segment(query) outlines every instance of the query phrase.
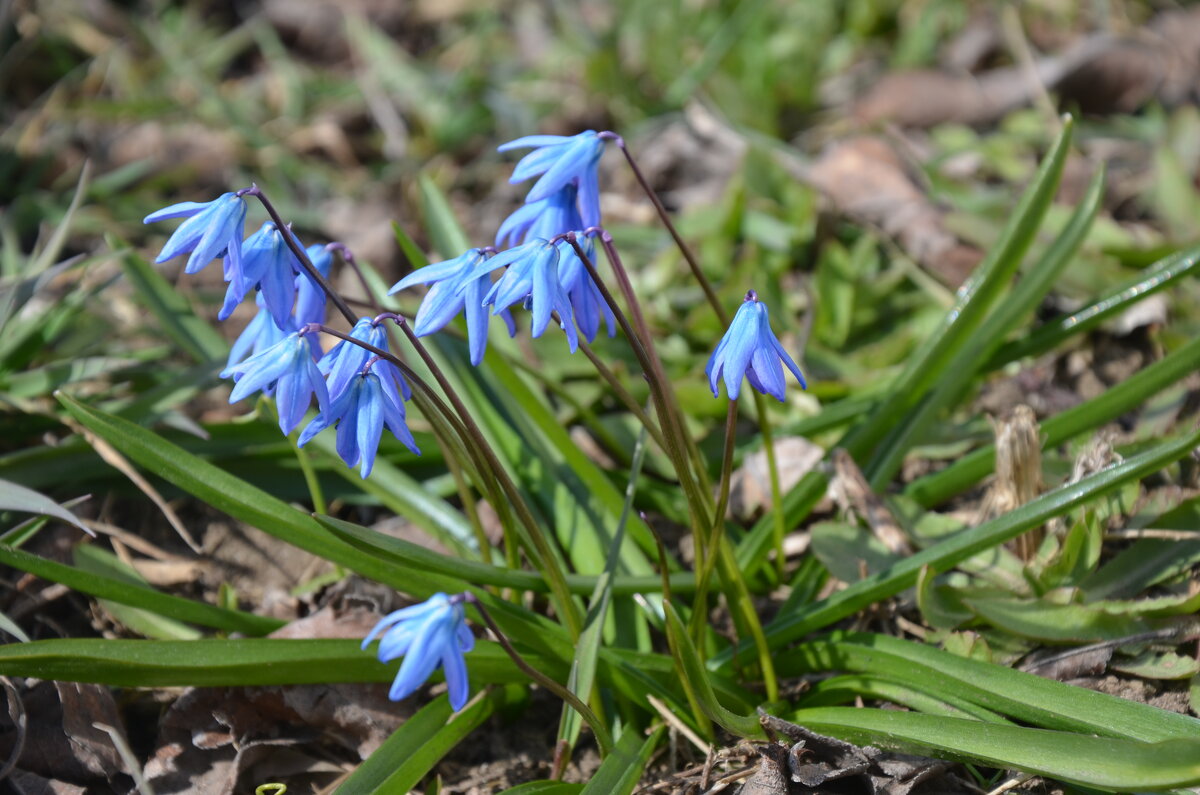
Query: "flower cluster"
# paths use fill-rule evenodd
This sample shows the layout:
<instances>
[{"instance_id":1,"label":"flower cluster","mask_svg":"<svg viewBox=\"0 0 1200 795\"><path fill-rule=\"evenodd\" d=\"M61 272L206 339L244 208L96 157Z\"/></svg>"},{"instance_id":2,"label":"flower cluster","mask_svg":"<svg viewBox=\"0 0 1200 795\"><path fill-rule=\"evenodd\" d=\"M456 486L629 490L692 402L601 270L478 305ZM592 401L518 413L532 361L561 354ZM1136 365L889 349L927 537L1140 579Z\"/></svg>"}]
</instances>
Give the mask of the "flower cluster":
<instances>
[{"instance_id":1,"label":"flower cluster","mask_svg":"<svg viewBox=\"0 0 1200 795\"><path fill-rule=\"evenodd\" d=\"M320 413L304 429L298 441L302 446L327 427L337 426L336 450L348 466L359 465L362 478L370 474L384 427L416 454L419 450L405 422L405 403L412 393L395 364L352 342L344 341L323 354L318 339L327 312L327 296L315 275L328 279L338 244L313 245L303 250L305 263L295 253L301 247L293 231L269 221L243 241L247 195L257 195L256 187L225 194L208 203L186 202L173 205L146 216L145 223L174 218L186 218L168 240L156 261L161 262L190 253L185 272L196 273L215 259L222 259L227 291L218 319L226 319L252 291L259 310L234 343L221 377L235 380L229 402L238 402L256 393L275 396L281 431L289 434L301 423L315 398ZM386 354L389 342L381 320L363 317L354 327L349 336Z\"/></svg>"},{"instance_id":2,"label":"flower cluster","mask_svg":"<svg viewBox=\"0 0 1200 795\"><path fill-rule=\"evenodd\" d=\"M390 353L385 321L404 321L392 312L358 319L345 335L324 326L331 297L348 320L355 315L328 286L336 251L352 266L355 260L340 243L304 247L257 187L251 187L201 203L184 201L148 215L144 222L184 219L164 245L157 262L188 254L185 272L192 274L220 258L227 289L218 317L224 321L252 294L258 310L232 346L222 377L234 380L230 403L258 394L274 396L281 431L288 435L303 423L315 399L318 412L299 433L298 444L304 446L323 430L336 428L336 453L365 479L371 473L384 429L414 453L420 453L406 422L405 403L413 397L398 360ZM523 204L501 224L493 246L474 248L454 258L425 266L395 283L390 294L421 284L428 286L410 332L417 338L436 332L464 312L471 362L477 366L485 356L490 316L499 315L515 335L512 306L529 309L531 336L541 337L553 322L563 330L572 353L578 348L580 336L592 343L603 324L613 337L618 310L595 279L595 239L598 234L615 269L621 269L609 235L601 229L597 168L607 142L620 140L614 133L587 131L574 136L529 135L500 146L499 151L530 149L516 165L510 182L519 183L536 178ZM379 636L378 659L385 663L404 657L389 694L396 701L414 692L439 666L444 669L452 707L463 708L469 691L464 655L475 642L465 623L463 604L471 595L438 593L425 602L393 612L380 621L363 642L363 649ZM802 372L771 330L766 307L751 290L707 363L706 374L715 397L723 379L729 400L737 400L744 378L758 391L785 400L784 365L805 388ZM258 198L273 218L244 239L248 195ZM319 344L322 332L343 338L327 352Z\"/></svg>"}]
</instances>

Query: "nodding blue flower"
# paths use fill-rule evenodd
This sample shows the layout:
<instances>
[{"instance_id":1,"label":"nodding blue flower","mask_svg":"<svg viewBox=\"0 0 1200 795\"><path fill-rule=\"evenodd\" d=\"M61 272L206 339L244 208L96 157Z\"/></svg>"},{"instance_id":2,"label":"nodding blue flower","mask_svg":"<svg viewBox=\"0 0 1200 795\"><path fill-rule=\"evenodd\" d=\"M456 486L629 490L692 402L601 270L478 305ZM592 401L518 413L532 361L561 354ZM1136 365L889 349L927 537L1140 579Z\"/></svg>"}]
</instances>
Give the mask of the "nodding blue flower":
<instances>
[{"instance_id":1,"label":"nodding blue flower","mask_svg":"<svg viewBox=\"0 0 1200 795\"><path fill-rule=\"evenodd\" d=\"M233 344L226 365L227 369L242 361L267 349L284 339L290 331L299 327L293 325L286 329L280 329L265 306L261 294L255 298L260 310L243 330ZM264 394L270 394L273 390L265 387Z\"/></svg>"},{"instance_id":2,"label":"nodding blue flower","mask_svg":"<svg viewBox=\"0 0 1200 795\"><path fill-rule=\"evenodd\" d=\"M537 135L522 137L498 147L498 151L505 152L515 149L534 147L533 151L523 157L516 166L509 182L516 184L535 176L541 175L526 197L526 203L537 202L550 196L569 184L574 184L578 191L579 208L585 227L596 226L600 223L598 177L597 169L606 139L592 129L573 136Z\"/></svg>"},{"instance_id":3,"label":"nodding blue flower","mask_svg":"<svg viewBox=\"0 0 1200 795\"><path fill-rule=\"evenodd\" d=\"M470 356L473 365L479 365L486 350L488 322L488 316L483 304L484 294L491 285L490 275L491 267L479 267L487 262L492 253L479 248L473 248L456 258L428 265L409 274L394 285L388 293L392 294L416 284L430 285L414 319L413 330L417 336L425 336L441 329L465 308ZM511 316L505 320L511 327Z\"/></svg>"},{"instance_id":4,"label":"nodding blue flower","mask_svg":"<svg viewBox=\"0 0 1200 795\"><path fill-rule=\"evenodd\" d=\"M420 452L406 423L403 402L385 388L379 376L373 371L373 367L385 362L373 356L350 383L301 433L297 444L303 446L321 431L337 424L336 450L348 467L360 464L360 476L365 479L372 470L383 428L387 427L399 441L415 454Z\"/></svg>"},{"instance_id":5,"label":"nodding blue flower","mask_svg":"<svg viewBox=\"0 0 1200 795\"><path fill-rule=\"evenodd\" d=\"M318 363L319 370L328 376L327 384L331 400L336 400L343 394L373 357L378 358L373 352L347 340L342 340L329 351ZM411 399L411 389L394 363L379 359L373 365L384 389L397 405L402 407L404 401ZM359 319L348 335L355 339L385 351L390 351L387 333L381 322L369 317Z\"/></svg>"},{"instance_id":6,"label":"nodding blue flower","mask_svg":"<svg viewBox=\"0 0 1200 795\"><path fill-rule=\"evenodd\" d=\"M240 272L226 273L229 283L224 304L218 315L219 320L226 320L249 291L255 287L260 288L267 308L280 327L288 327L296 295L295 281L299 266L283 235L273 222L267 221L242 244Z\"/></svg>"},{"instance_id":7,"label":"nodding blue flower","mask_svg":"<svg viewBox=\"0 0 1200 795\"><path fill-rule=\"evenodd\" d=\"M729 398L738 398L743 375L749 380L751 385L761 393L770 395L783 402L785 383L781 362L788 367L802 387L806 389L806 382L801 371L770 329L767 307L759 301L756 292L751 290L746 295L727 331L708 361L706 370L714 396L718 396L718 382L723 376Z\"/></svg>"},{"instance_id":8,"label":"nodding blue flower","mask_svg":"<svg viewBox=\"0 0 1200 795\"><path fill-rule=\"evenodd\" d=\"M444 593L436 593L425 602L392 612L377 623L361 644L364 651L374 638L382 633L377 653L380 662L387 663L399 657L405 657L389 692L389 698L394 701L401 700L416 691L440 665L444 670L451 706L456 711L461 709L468 701L469 687L464 654L474 648L475 639L465 621L464 594L449 596Z\"/></svg>"},{"instance_id":9,"label":"nodding blue flower","mask_svg":"<svg viewBox=\"0 0 1200 795\"><path fill-rule=\"evenodd\" d=\"M302 267L295 279L296 287L296 302L294 313L298 327L311 323L325 323L327 309L327 297L323 289ZM332 269L333 256L329 246L314 244L307 247L306 252L313 265L322 276L328 278Z\"/></svg>"},{"instance_id":10,"label":"nodding blue flower","mask_svg":"<svg viewBox=\"0 0 1200 795\"><path fill-rule=\"evenodd\" d=\"M501 252L463 277L464 281L471 279L481 272L489 272L497 267L508 266L503 275L492 286L481 303L493 306L492 315L497 314L514 304L529 301L532 315L531 334L535 338L544 333L553 313L557 310L572 353L577 349L578 339L570 304L559 282L558 275L559 249L545 239L537 238L519 246Z\"/></svg>"},{"instance_id":11,"label":"nodding blue flower","mask_svg":"<svg viewBox=\"0 0 1200 795\"><path fill-rule=\"evenodd\" d=\"M496 245L515 245L534 238L550 239L567 232L585 229L576 201L578 191L574 184L568 184L544 199L526 203L507 218L501 225L496 236Z\"/></svg>"},{"instance_id":12,"label":"nodding blue flower","mask_svg":"<svg viewBox=\"0 0 1200 795\"><path fill-rule=\"evenodd\" d=\"M143 218L146 224L173 218L188 218L170 237L155 261L161 263L185 253L191 253L185 268L186 274L196 273L217 257L227 256L236 268L240 258L247 204L237 193L227 192L211 202L182 202L161 209Z\"/></svg>"},{"instance_id":13,"label":"nodding blue flower","mask_svg":"<svg viewBox=\"0 0 1200 795\"><path fill-rule=\"evenodd\" d=\"M285 337L277 343L244 361L226 368L221 374L222 378L234 377L236 382L229 399L229 403L235 403L256 392L274 388L281 429L284 434L290 433L302 420L315 393L320 410L324 412L329 410L330 402L324 379L316 364L316 354L309 329L304 328Z\"/></svg>"},{"instance_id":14,"label":"nodding blue flower","mask_svg":"<svg viewBox=\"0 0 1200 795\"><path fill-rule=\"evenodd\" d=\"M599 329L601 313L604 318L610 338L616 333L615 315L577 253L567 240L563 239L556 243L560 253L559 266L559 282L571 305L576 325L590 343L594 341ZM594 240L579 233L576 239L590 260L595 261L595 249Z\"/></svg>"}]
</instances>

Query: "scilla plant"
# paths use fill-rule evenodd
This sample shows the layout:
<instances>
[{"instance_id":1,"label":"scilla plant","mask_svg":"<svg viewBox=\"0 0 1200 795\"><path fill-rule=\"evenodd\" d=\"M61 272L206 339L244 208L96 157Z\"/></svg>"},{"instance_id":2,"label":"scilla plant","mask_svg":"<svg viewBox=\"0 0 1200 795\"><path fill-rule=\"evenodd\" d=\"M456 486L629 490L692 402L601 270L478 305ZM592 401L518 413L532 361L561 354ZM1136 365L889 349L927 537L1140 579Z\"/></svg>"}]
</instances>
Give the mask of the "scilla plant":
<instances>
[{"instance_id":1,"label":"scilla plant","mask_svg":"<svg viewBox=\"0 0 1200 795\"><path fill-rule=\"evenodd\" d=\"M63 393L59 397L72 419L136 463L214 508L358 574L396 588L413 603L385 616L363 641L266 639L279 621L189 600L0 546L0 561L108 600L242 637L183 640L46 640L0 648L0 673L132 686L285 684L340 681L392 681L391 698L410 698L433 677L444 677L447 693L428 702L342 784L340 792L403 791L417 785L443 755L534 682L563 700L554 773L560 775L587 727L604 760L584 792L630 793L670 727L705 747L733 736L765 740L756 707L826 734L1033 773L1098 789L1167 788L1200 783L1200 722L916 642L870 633L831 632L838 623L918 585L926 600L939 574L1189 455L1200 433L1182 433L989 521L946 537L921 537L918 551L821 599L826 572L813 560L785 567L784 537L803 525L828 484L828 467L816 467L785 493L780 484L766 397L787 402L789 379L806 388L805 376L770 324L789 307L763 285L715 283L691 252L619 135L590 131L571 136L530 135L500 148L526 151L511 178L533 186L489 245L469 245L431 184L423 185L431 237L445 259L431 264L402 231L397 236L415 270L390 288L341 243L304 245L261 188L255 185L152 212L147 223L183 218L158 255L162 262L186 255L189 274L220 260L227 288L219 319L251 299L258 309L223 364L234 404L258 396L295 444L296 477L304 479L313 511L297 508L147 429ZM1069 118L992 251L958 293L941 323L885 385L821 428L847 427L839 443L881 492L933 417L952 408L971 381L1008 361L1003 345L1079 247L1100 204L1102 175L1014 290L1010 286L1056 191L1072 138ZM703 373L726 414L719 460L710 460L676 392L680 377L700 378L700 358L686 375L668 365L631 273L600 213L598 163L610 147L622 154L676 245L718 328ZM511 341L496 333L495 315L512 336L527 317L529 336L558 338L542 356L584 356L609 397L638 423L631 452L609 472L582 452L554 413L554 383L537 378ZM436 536L450 552L435 552L330 515L316 468L335 460L366 494ZM1190 344L1046 429L1061 441L1104 423L1195 368L1196 344ZM747 398L766 454L773 506L749 529L726 519L735 451L745 441L738 408ZM974 484L990 470L975 454L908 487L905 497L919 512ZM641 490L664 484L672 496L650 503L691 537L688 566L663 544L639 509ZM430 494L404 469L433 458L451 493ZM368 286L366 304L353 304L330 286L344 266ZM1022 355L1050 348L1072 332L1051 324L1020 342ZM844 671L809 696L780 686L780 679ZM1098 297L1096 315L1127 306L1149 288ZM1177 258L1148 270L1156 290L1185 271ZM891 701L908 711L837 706L858 697ZM758 605L782 584L790 589L764 624ZM503 533L493 546L480 516L486 502ZM420 284L426 288L414 313L396 302ZM260 207L268 219L244 240L245 220ZM579 785L546 784L542 792L579 792ZM710 620L716 607L730 619L722 632ZM649 454L661 462L651 477L641 471Z\"/></svg>"}]
</instances>

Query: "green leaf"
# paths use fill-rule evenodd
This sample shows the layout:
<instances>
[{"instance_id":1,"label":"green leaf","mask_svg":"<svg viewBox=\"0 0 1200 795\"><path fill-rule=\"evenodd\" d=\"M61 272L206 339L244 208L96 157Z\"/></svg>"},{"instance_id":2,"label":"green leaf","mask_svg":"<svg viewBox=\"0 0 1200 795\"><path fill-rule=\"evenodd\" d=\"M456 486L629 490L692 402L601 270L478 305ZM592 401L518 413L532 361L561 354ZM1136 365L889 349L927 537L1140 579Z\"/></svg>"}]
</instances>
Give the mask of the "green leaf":
<instances>
[{"instance_id":1,"label":"green leaf","mask_svg":"<svg viewBox=\"0 0 1200 795\"><path fill-rule=\"evenodd\" d=\"M125 627L145 637L160 639L192 640L201 637L200 632L178 621L154 612L116 602L100 599L100 605ZM76 545L73 551L74 562L81 571L103 576L137 586L148 587L147 583L133 568L105 550L89 545Z\"/></svg>"},{"instance_id":2,"label":"green leaf","mask_svg":"<svg viewBox=\"0 0 1200 795\"><path fill-rule=\"evenodd\" d=\"M782 677L834 670L882 675L936 697L962 699L1022 722L1046 728L1154 742L1176 738L1200 736L1200 720L1016 670L998 664L956 655L929 645L878 634L835 632L824 638L813 640L777 657L777 667Z\"/></svg>"},{"instance_id":3,"label":"green leaf","mask_svg":"<svg viewBox=\"0 0 1200 795\"><path fill-rule=\"evenodd\" d=\"M1159 260L1127 282L1110 289L1100 297L1076 311L1049 322L1023 337L1006 344L997 349L984 366L984 370L993 370L1019 358L1037 356L1056 347L1071 336L1085 333L1110 318L1118 315L1145 298L1174 285L1193 272L1200 263L1200 247L1192 247Z\"/></svg>"},{"instance_id":4,"label":"green leaf","mask_svg":"<svg viewBox=\"0 0 1200 795\"><path fill-rule=\"evenodd\" d=\"M1109 663L1109 668L1127 674L1144 678L1165 680L1184 679L1200 674L1200 662L1193 657L1170 652L1147 651L1130 659L1116 659Z\"/></svg>"},{"instance_id":5,"label":"green leaf","mask_svg":"<svg viewBox=\"0 0 1200 795\"><path fill-rule=\"evenodd\" d=\"M923 437L939 413L957 401L982 364L1024 317L1035 310L1084 241L1103 199L1104 168L1099 168L1085 195L1060 235L1006 298L976 329L964 331L966 338L954 354L945 361L930 395L897 421L894 429L865 467L865 473L873 489L882 489L899 470L905 456L915 442ZM978 293L969 305L961 295L951 314L970 309L982 316L1008 286L1052 197L1052 192L1026 229L1027 238L1021 239L1016 220L1011 227L1013 237L998 245L995 263L989 257L971 277L980 281ZM1053 191L1058 183L1055 176L1049 189ZM948 331L958 319L943 325ZM1064 131L1063 139L1069 141L1070 135Z\"/></svg>"},{"instance_id":6,"label":"green leaf","mask_svg":"<svg viewBox=\"0 0 1200 795\"><path fill-rule=\"evenodd\" d=\"M604 761L581 792L584 795L629 795L633 791L641 777L644 769L665 732L665 727L660 727L643 740L642 732L635 726L631 726L623 732L612 753Z\"/></svg>"},{"instance_id":7,"label":"green leaf","mask_svg":"<svg viewBox=\"0 0 1200 795\"><path fill-rule=\"evenodd\" d=\"M1043 449L1051 449L1070 439L1098 428L1136 407L1167 386L1200 369L1200 337L1120 382L1095 398L1047 419L1041 426ZM971 487L994 470L995 445L987 445L971 452L940 471L917 480L906 487L904 494L926 508L937 505Z\"/></svg>"},{"instance_id":8,"label":"green leaf","mask_svg":"<svg viewBox=\"0 0 1200 795\"><path fill-rule=\"evenodd\" d=\"M1114 614L1093 605L1069 604L1055 604L1046 600L1025 600L1006 598L972 598L968 596L963 602L986 622L1016 635L1052 643L1087 643L1118 639L1142 633L1152 628L1133 616Z\"/></svg>"},{"instance_id":9,"label":"green leaf","mask_svg":"<svg viewBox=\"0 0 1200 795\"><path fill-rule=\"evenodd\" d=\"M775 649L808 633L847 617L864 608L913 586L922 567L929 566L936 571L944 571L982 551L995 546L1124 484L1152 473L1190 453L1200 442L1200 431L1193 431L1080 481L1049 492L1019 508L976 527L961 532L914 554L885 571L862 580L820 601L785 616L779 616L766 627L767 641ZM713 664L727 665L734 653L730 651L713 657ZM736 653L750 650L743 642Z\"/></svg>"},{"instance_id":10,"label":"green leaf","mask_svg":"<svg viewBox=\"0 0 1200 795\"><path fill-rule=\"evenodd\" d=\"M450 207L445 195L431 178L425 174L421 174L418 181L425 228L429 234L434 248L441 257L448 259L455 257L471 248L469 240Z\"/></svg>"},{"instance_id":11,"label":"green leaf","mask_svg":"<svg viewBox=\"0 0 1200 795\"><path fill-rule=\"evenodd\" d=\"M127 578L114 578L109 571L90 571L69 566L28 553L6 545L0 545L0 563L70 587L77 591L113 602L146 610L165 617L222 630L257 635L266 634L284 625L281 620L222 608L158 592L146 585L132 582Z\"/></svg>"},{"instance_id":12,"label":"green leaf","mask_svg":"<svg viewBox=\"0 0 1200 795\"><path fill-rule=\"evenodd\" d=\"M252 638L248 639L143 640L88 638L43 640L0 646L0 675L23 676L126 687L229 686L312 684L335 682L389 682L394 678L400 662L383 665L370 652L362 650L358 640ZM467 658L471 681L504 684L528 681L496 643L480 640ZM539 667L550 663L536 653L526 655L529 664Z\"/></svg>"},{"instance_id":13,"label":"green leaf","mask_svg":"<svg viewBox=\"0 0 1200 795\"><path fill-rule=\"evenodd\" d=\"M109 239L109 246L115 250L121 250L120 263L126 277L160 325L162 330L178 347L186 352L199 363L223 359L228 351L228 345L217 331L208 323L197 316L184 296L169 283L146 261L129 248Z\"/></svg>"},{"instance_id":14,"label":"green leaf","mask_svg":"<svg viewBox=\"0 0 1200 795\"><path fill-rule=\"evenodd\" d=\"M514 696L507 688L499 688L484 696L474 699L462 711L455 713L449 704L448 696L443 694L414 714L343 782L335 792L339 795L363 795L380 792L410 792L444 755L480 726L499 708Z\"/></svg>"},{"instance_id":15,"label":"green leaf","mask_svg":"<svg viewBox=\"0 0 1200 795\"><path fill-rule=\"evenodd\" d=\"M584 784L547 780L526 782L505 790L499 795L578 795L584 788Z\"/></svg>"},{"instance_id":16,"label":"green leaf","mask_svg":"<svg viewBox=\"0 0 1200 795\"><path fill-rule=\"evenodd\" d=\"M87 406L60 391L56 396L76 419L138 464L216 509L307 551L418 598L425 598L443 589L446 580L412 570L401 572L376 557L361 551L340 540L310 516L137 425Z\"/></svg>"},{"instance_id":17,"label":"green leaf","mask_svg":"<svg viewBox=\"0 0 1200 795\"><path fill-rule=\"evenodd\" d=\"M906 752L925 754L1016 769L1075 784L1128 791L1182 787L1200 783L1200 737L1150 743L1015 726L1006 726L959 718L889 710L831 707L799 710L789 718L811 730L832 735L851 742L892 748Z\"/></svg>"},{"instance_id":18,"label":"green leaf","mask_svg":"<svg viewBox=\"0 0 1200 795\"><path fill-rule=\"evenodd\" d=\"M685 689L707 717L735 735L750 738L760 738L765 735L756 716L742 716L732 712L719 703L709 681L709 674L699 656L683 623L672 605L664 600L665 615L669 644Z\"/></svg>"},{"instance_id":19,"label":"green leaf","mask_svg":"<svg viewBox=\"0 0 1200 795\"><path fill-rule=\"evenodd\" d=\"M18 484L5 480L0 480L0 510L7 510L39 514L52 517L71 524L89 534L95 536L93 532L81 523L74 515L58 504L41 494Z\"/></svg>"}]
</instances>

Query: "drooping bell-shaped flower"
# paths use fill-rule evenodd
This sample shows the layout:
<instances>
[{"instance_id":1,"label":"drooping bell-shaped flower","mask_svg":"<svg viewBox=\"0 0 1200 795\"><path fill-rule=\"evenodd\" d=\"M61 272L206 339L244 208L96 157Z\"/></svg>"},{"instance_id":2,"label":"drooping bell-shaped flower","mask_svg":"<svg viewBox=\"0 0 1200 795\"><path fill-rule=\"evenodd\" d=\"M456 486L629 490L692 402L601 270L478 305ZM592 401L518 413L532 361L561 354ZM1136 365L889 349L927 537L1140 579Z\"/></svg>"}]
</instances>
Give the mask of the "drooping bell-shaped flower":
<instances>
[{"instance_id":1,"label":"drooping bell-shaped flower","mask_svg":"<svg viewBox=\"0 0 1200 795\"><path fill-rule=\"evenodd\" d=\"M500 152L532 147L532 151L519 160L510 179L510 183L517 184L535 176L541 176L527 195L526 204L545 199L571 183L577 188L579 208L585 227L600 225L598 176L597 168L606 140L594 130L588 130L573 136L535 135L523 137L497 147Z\"/></svg>"},{"instance_id":2,"label":"drooping bell-shaped flower","mask_svg":"<svg viewBox=\"0 0 1200 795\"><path fill-rule=\"evenodd\" d=\"M492 255L490 251L474 248L456 258L428 265L409 274L394 285L388 293L392 294L417 284L429 284L429 289L422 301L414 320L413 331L419 338L443 329L460 311L465 311L471 362L477 366L483 359L487 343L488 315L483 303L484 295L491 286L490 273L492 268L485 265ZM512 330L511 315L504 320Z\"/></svg>"},{"instance_id":3,"label":"drooping bell-shaped flower","mask_svg":"<svg viewBox=\"0 0 1200 795\"><path fill-rule=\"evenodd\" d=\"M277 343L242 362L232 365L221 373L222 378L232 377L237 381L228 400L233 404L256 392L273 388L282 432L287 435L301 422L315 394L321 412L329 411L330 402L324 379L316 364L316 351L313 344L313 334L307 327L285 337Z\"/></svg>"},{"instance_id":4,"label":"drooping bell-shaped flower","mask_svg":"<svg viewBox=\"0 0 1200 795\"><path fill-rule=\"evenodd\" d=\"M384 426L414 454L420 454L411 432L406 425L403 401L397 399L395 392L386 390L379 376L372 369L383 361L376 358L368 361L364 367L345 388L301 433L297 444L303 446L321 431L333 425L337 426L336 450L347 466L360 465L361 478L367 478L373 467Z\"/></svg>"},{"instance_id":5,"label":"drooping bell-shaped flower","mask_svg":"<svg viewBox=\"0 0 1200 795\"><path fill-rule=\"evenodd\" d=\"M577 349L578 341L570 304L558 280L559 248L544 239L538 238L498 254L481 266L477 266L475 273L486 272L498 267L507 266L507 270L492 286L483 299L483 304L492 306L493 316L515 304L528 301L532 314L531 335L535 338L540 337L549 324L553 312L558 312L572 352ZM463 279L473 278L473 273L468 273Z\"/></svg>"},{"instance_id":6,"label":"drooping bell-shaped flower","mask_svg":"<svg viewBox=\"0 0 1200 795\"><path fill-rule=\"evenodd\" d=\"M242 246L240 279L236 274L227 274L229 282L224 304L218 315L218 319L226 320L249 291L257 287L261 290L266 306L280 327L288 327L296 295L296 276L299 266L283 234L272 221L266 221L260 229L244 241Z\"/></svg>"},{"instance_id":7,"label":"drooping bell-shaped flower","mask_svg":"<svg viewBox=\"0 0 1200 795\"><path fill-rule=\"evenodd\" d=\"M389 692L389 699L398 701L415 692L439 666L444 669L451 707L457 711L467 703L469 692L468 678L464 654L474 648L474 637L465 621L464 594L449 596L444 593L436 593L425 602L392 612L377 623L362 643L363 650L377 637L381 635L377 655L380 662L386 663L403 656L403 661Z\"/></svg>"},{"instance_id":8,"label":"drooping bell-shaped flower","mask_svg":"<svg viewBox=\"0 0 1200 795\"><path fill-rule=\"evenodd\" d=\"M372 357L378 358L377 354L350 341L342 340L329 351L318 363L319 370L328 376L327 384L331 400L336 400L350 386ZM372 365L384 388L398 405L411 398L411 390L405 379L393 363L380 359ZM390 352L387 333L381 322L369 317L361 317L349 333L352 338L386 352Z\"/></svg>"},{"instance_id":9,"label":"drooping bell-shaped flower","mask_svg":"<svg viewBox=\"0 0 1200 795\"><path fill-rule=\"evenodd\" d=\"M786 365L804 389L807 384L801 371L770 328L767 307L759 301L756 292L751 290L746 295L728 329L707 363L706 370L714 396L719 394L718 382L723 378L729 399L738 398L743 377L747 378L752 386L763 394L769 394L782 402L784 398L785 382L782 365Z\"/></svg>"},{"instance_id":10,"label":"drooping bell-shaped flower","mask_svg":"<svg viewBox=\"0 0 1200 795\"><path fill-rule=\"evenodd\" d=\"M146 216L144 220L146 224L174 218L187 218L170 237L155 261L161 263L185 253L191 253L184 271L189 274L197 273L215 258L225 256L232 261L235 271L239 264L247 206L245 200L235 192L227 192L211 202L183 202L168 206Z\"/></svg>"}]
</instances>

